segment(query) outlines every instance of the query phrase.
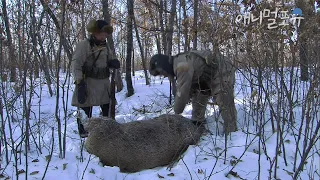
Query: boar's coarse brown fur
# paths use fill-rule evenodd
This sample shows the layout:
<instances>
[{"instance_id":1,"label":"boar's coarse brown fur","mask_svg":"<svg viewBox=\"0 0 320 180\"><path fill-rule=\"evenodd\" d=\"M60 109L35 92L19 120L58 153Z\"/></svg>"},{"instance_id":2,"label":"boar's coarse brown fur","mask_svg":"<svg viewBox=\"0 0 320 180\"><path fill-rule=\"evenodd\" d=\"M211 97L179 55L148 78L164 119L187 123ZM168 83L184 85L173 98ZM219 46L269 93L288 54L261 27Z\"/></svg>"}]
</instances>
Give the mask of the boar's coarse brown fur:
<instances>
[{"instance_id":1,"label":"boar's coarse brown fur","mask_svg":"<svg viewBox=\"0 0 320 180\"><path fill-rule=\"evenodd\" d=\"M89 120L87 128L89 135L85 143L85 147L88 152L97 156L104 165L113 166L118 166L122 172L134 172L142 170L170 164L175 160L187 149L189 145L193 145L197 143L204 129L193 124L190 119L188 119L180 115L162 115L156 118L147 120L137 121L121 124L111 119L94 118Z\"/></svg>"}]
</instances>

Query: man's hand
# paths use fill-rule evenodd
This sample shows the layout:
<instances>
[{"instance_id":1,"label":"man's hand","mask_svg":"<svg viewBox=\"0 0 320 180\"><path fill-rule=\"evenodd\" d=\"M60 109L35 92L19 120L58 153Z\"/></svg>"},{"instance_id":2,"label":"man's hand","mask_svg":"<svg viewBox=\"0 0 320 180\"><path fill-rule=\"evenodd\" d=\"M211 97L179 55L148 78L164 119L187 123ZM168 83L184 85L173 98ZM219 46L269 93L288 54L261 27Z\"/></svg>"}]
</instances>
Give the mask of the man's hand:
<instances>
[{"instance_id":1,"label":"man's hand","mask_svg":"<svg viewBox=\"0 0 320 180\"><path fill-rule=\"evenodd\" d=\"M109 68L118 69L120 68L120 61L117 59L113 59L108 61L108 66Z\"/></svg>"},{"instance_id":2,"label":"man's hand","mask_svg":"<svg viewBox=\"0 0 320 180\"><path fill-rule=\"evenodd\" d=\"M76 83L77 95L78 101L80 104L84 104L86 102L87 94L87 86L84 80L83 79L81 80L77 80Z\"/></svg>"}]
</instances>

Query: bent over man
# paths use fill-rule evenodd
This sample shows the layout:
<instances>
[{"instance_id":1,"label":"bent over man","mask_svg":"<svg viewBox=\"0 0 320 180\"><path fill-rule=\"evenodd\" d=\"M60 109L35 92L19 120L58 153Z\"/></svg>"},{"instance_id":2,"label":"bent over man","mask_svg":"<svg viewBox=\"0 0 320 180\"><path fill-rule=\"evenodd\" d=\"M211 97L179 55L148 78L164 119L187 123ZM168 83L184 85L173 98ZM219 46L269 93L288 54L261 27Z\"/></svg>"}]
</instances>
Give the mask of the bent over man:
<instances>
[{"instance_id":1,"label":"bent over man","mask_svg":"<svg viewBox=\"0 0 320 180\"><path fill-rule=\"evenodd\" d=\"M120 68L120 63L110 49L106 41L107 35L113 33L113 27L107 22L103 20L91 20L87 26L87 30L90 34L89 38L81 41L77 44L72 59L72 73L76 84L76 88L72 98L72 105L80 108L84 111L88 118L92 118L92 106L101 106L103 116L108 116L109 112L110 94L110 82L109 78L110 74L109 68L117 69ZM79 133L81 137L86 137L87 133L82 124L77 118L78 122Z\"/></svg>"},{"instance_id":2,"label":"bent over man","mask_svg":"<svg viewBox=\"0 0 320 180\"><path fill-rule=\"evenodd\" d=\"M213 97L214 101L218 104L220 112L224 121L224 132L229 133L237 130L237 115L234 100L235 69L231 63L226 57L219 53L215 55L210 51L206 50L204 51L192 50L192 51L181 53L175 56L170 57L166 55L158 54L151 57L149 70L151 75L155 76L160 75L171 78L176 78L177 84L174 105L174 110L176 114L182 113L186 105L191 99L192 105L192 119L198 123L205 123L205 113L207 104L210 97Z\"/></svg>"}]
</instances>

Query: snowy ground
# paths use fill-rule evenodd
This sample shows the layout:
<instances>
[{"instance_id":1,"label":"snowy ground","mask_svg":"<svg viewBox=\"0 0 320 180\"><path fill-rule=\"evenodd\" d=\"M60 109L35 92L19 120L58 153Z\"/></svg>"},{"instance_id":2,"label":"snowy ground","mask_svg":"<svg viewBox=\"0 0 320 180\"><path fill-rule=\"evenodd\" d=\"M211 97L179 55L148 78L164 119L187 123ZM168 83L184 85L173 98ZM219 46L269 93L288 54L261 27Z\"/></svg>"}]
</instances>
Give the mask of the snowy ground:
<instances>
[{"instance_id":1,"label":"snowy ground","mask_svg":"<svg viewBox=\"0 0 320 180\"><path fill-rule=\"evenodd\" d=\"M71 180L82 179L115 179L141 180L152 179L214 179L218 180L229 179L257 179L259 170L261 174L260 179L269 179L269 168L270 164L265 154L262 154L259 159L258 149L260 149L258 137L253 134L244 133L241 129L254 133L254 125L247 125L248 115L248 107L245 106L246 99L250 98L251 93L245 94L243 89L244 85L237 81L237 87L235 91L238 114L238 123L240 130L232 134L229 138L227 144L225 144L225 138L221 133L222 129L221 120L216 118L217 114L217 107L211 107L207 110L209 130L212 132L203 136L198 144L194 146L190 146L184 154L183 158L175 164L171 170L166 167L159 167L135 173L128 174L120 172L118 167L103 167L95 156L89 154L84 150L83 154L84 162L80 162L81 141L77 132L77 125L73 113L76 109L70 105L71 97L69 97L67 122L66 155L66 159L60 159L58 149L58 135L56 130L54 136L54 152L50 162L44 179L48 180L65 179ZM142 120L157 116L164 113L172 113L172 109L167 98L169 94L169 83L167 79L162 80L153 78L150 86L145 86L145 81L141 72L137 72L133 80L135 94L131 97L125 98L126 88L116 95L118 103L116 116L116 120L121 123L137 120ZM20 174L19 179L25 178L27 173L29 179L41 179L44 173L48 162L46 157L49 155L53 139L52 136L51 127L57 127L54 115L56 97L49 97L47 91L47 87L43 84L43 96L41 100L41 118L42 123L38 135L42 141L42 155L38 152L33 144L31 149L27 157L28 164L28 171ZM286 141L286 154L288 163L287 167L282 156L278 158L278 167L277 177L284 180L293 178L289 175L293 168L293 161L295 150L295 143L294 136L287 132L285 139ZM268 155L274 157L277 138L272 132L271 127L265 129L265 134L269 136L269 140L267 141ZM12 163L5 167L3 156L2 161L1 172L4 177L10 177L15 180L15 171ZM26 158L22 156L19 162L18 169L26 170L25 164ZM315 154L309 160L313 160L315 165L319 172L319 155ZM184 116L191 117L191 107L189 104L183 113ZM311 170L306 169L301 175L301 179L309 179L307 175ZM39 99L33 98L34 105L33 110L37 112ZM17 138L20 136L21 132L18 127L14 132ZM99 110L96 106L94 109L94 115L99 117ZM225 176L231 169L234 175ZM38 121L39 117L35 114L34 122ZM225 158L225 147L228 147ZM298 110L296 114L298 118L300 113Z\"/></svg>"}]
</instances>

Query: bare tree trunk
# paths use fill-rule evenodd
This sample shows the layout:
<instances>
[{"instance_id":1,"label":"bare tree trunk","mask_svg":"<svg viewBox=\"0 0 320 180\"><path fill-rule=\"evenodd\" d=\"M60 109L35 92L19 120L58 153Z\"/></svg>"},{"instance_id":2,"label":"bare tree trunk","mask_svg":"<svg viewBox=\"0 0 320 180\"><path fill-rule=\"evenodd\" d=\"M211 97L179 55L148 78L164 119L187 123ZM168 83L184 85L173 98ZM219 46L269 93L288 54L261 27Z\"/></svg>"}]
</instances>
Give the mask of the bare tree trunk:
<instances>
[{"instance_id":1,"label":"bare tree trunk","mask_svg":"<svg viewBox=\"0 0 320 180\"><path fill-rule=\"evenodd\" d=\"M24 146L25 154L28 154L30 147L30 120L31 104L31 100L34 92L33 85L33 66L29 64L35 61L31 58L31 54L28 53L30 47L25 47L23 42L26 36L25 32L26 18L27 20L25 7L22 3L21 0L19 0L17 6L19 10L17 18L18 20L17 32L20 32L17 34L18 40L18 59L20 80L22 81L21 91L22 99L22 110L23 118L26 120L22 122L22 133L24 136L21 141L24 141ZM25 168L26 176L28 173L28 156L25 156ZM26 82L29 80L30 84ZM29 90L29 94L27 94L28 92ZM21 149L23 148L21 145Z\"/></svg>"},{"instance_id":2,"label":"bare tree trunk","mask_svg":"<svg viewBox=\"0 0 320 180\"><path fill-rule=\"evenodd\" d=\"M35 0L32 0L32 5L30 9L30 17L31 21L30 30L31 40L33 45L32 47L35 55L34 60L40 67L36 67L36 68L40 68L44 72L45 80L46 78L46 83L48 87L49 93L51 97L53 96L53 92L51 86L52 83L51 80L50 72L49 71L47 62L42 44L40 44L40 42L42 42L43 41L39 39L40 51L41 49L42 51L42 58L41 56L38 49L36 48L38 44L37 39L37 37L41 37L39 33L36 32L39 32L43 17L44 17L44 13L41 14L39 20L39 24L37 28L36 27L37 21L36 23L34 4L35 4ZM34 73L39 75L39 71L38 73Z\"/></svg>"},{"instance_id":3,"label":"bare tree trunk","mask_svg":"<svg viewBox=\"0 0 320 180\"><path fill-rule=\"evenodd\" d=\"M194 12L193 27L193 49L196 50L197 48L197 39L198 41L197 37L198 39L197 34L198 34L197 32L198 14L198 6L199 2L198 0L194 0Z\"/></svg>"},{"instance_id":4,"label":"bare tree trunk","mask_svg":"<svg viewBox=\"0 0 320 180\"><path fill-rule=\"evenodd\" d=\"M300 77L301 81L308 81L309 78L307 77L309 76L308 69L308 53L307 42L305 40L301 39L300 42L299 51L300 63L301 75Z\"/></svg>"},{"instance_id":5,"label":"bare tree trunk","mask_svg":"<svg viewBox=\"0 0 320 180\"><path fill-rule=\"evenodd\" d=\"M132 68L131 73L132 71L132 76L135 76L135 63L134 58L135 60L135 56L134 52L135 52L132 48L132 59L131 57L132 63ZM133 31L132 32L133 34Z\"/></svg>"},{"instance_id":6,"label":"bare tree trunk","mask_svg":"<svg viewBox=\"0 0 320 180\"><path fill-rule=\"evenodd\" d=\"M145 55L144 51L140 38L138 30L136 23L136 21L134 17L133 21L136 34L136 36L139 46L141 57L142 64L145 76L146 84L147 85L151 84L150 83L147 71L147 69Z\"/></svg>"},{"instance_id":7,"label":"bare tree trunk","mask_svg":"<svg viewBox=\"0 0 320 180\"><path fill-rule=\"evenodd\" d=\"M43 19L45 16L46 15L44 11L43 11L40 16L39 21L36 32L36 39L32 41L36 41L33 43L36 44L38 43L40 48L40 52L37 51L38 56L40 61L40 66L44 74L48 88L50 96L52 97L53 95L53 91L51 87L52 83L51 77L52 71L50 67L52 67L51 63L50 65L48 50L46 53L44 46L43 45L43 40L40 33L39 33L41 29L41 26ZM34 23L36 20L34 14L32 18ZM49 26L46 27L49 28ZM41 52L41 56L40 54ZM50 40L51 42L51 39ZM39 42L36 42L37 41Z\"/></svg>"},{"instance_id":8,"label":"bare tree trunk","mask_svg":"<svg viewBox=\"0 0 320 180\"><path fill-rule=\"evenodd\" d=\"M47 12L50 17L53 21L57 29L60 30L61 28L59 24L59 22L57 18L48 5L44 0L40 0L41 3L43 7ZM69 60L70 62L72 59L72 48L68 42L64 34L59 34L61 35L62 43L63 46Z\"/></svg>"},{"instance_id":9,"label":"bare tree trunk","mask_svg":"<svg viewBox=\"0 0 320 180\"><path fill-rule=\"evenodd\" d=\"M1 151L0 155L1 159L0 157L1 162L3 162L2 157L3 157L2 154L3 151L2 150L2 142L5 142L3 139L6 136L4 132L5 132L4 127L3 127L5 123L3 121L4 117L3 119L3 108L2 97L0 96L0 121L1 119L0 127L0 131L2 135L1 134L0 141L0 153ZM2 74L2 61L0 61L0 79L3 83ZM2 41L0 38L0 59L3 59L2 54ZM3 163L0 163L0 168L2 168L1 164ZM6 161L8 164L8 157ZM0 95L1 95L1 89L0 91ZM8 156L8 154L5 155ZM6 143L3 143L4 144Z\"/></svg>"},{"instance_id":10,"label":"bare tree trunk","mask_svg":"<svg viewBox=\"0 0 320 180\"><path fill-rule=\"evenodd\" d=\"M235 22L237 14L236 15L237 9L236 11L237 5L235 1L233 1L233 21L232 19L233 33L232 31L233 35L233 39L235 52L233 55L233 62L236 68L238 67L238 61L235 60L238 59L238 42L235 30L236 30L236 24Z\"/></svg>"},{"instance_id":11,"label":"bare tree trunk","mask_svg":"<svg viewBox=\"0 0 320 180\"><path fill-rule=\"evenodd\" d=\"M184 22L182 23L184 28L182 29L184 29L183 32L185 41L184 44L184 52L189 50L190 48L190 44L188 34L188 17L186 7L186 0L181 0L181 4L183 11Z\"/></svg>"},{"instance_id":12,"label":"bare tree trunk","mask_svg":"<svg viewBox=\"0 0 320 180\"><path fill-rule=\"evenodd\" d=\"M2 14L5 26L6 33L7 37L7 44L9 48L9 52L10 64L9 62L10 70L10 80L11 82L15 82L17 77L16 72L16 59L14 47L13 45L11 31L7 10L6 0L2 0Z\"/></svg>"},{"instance_id":13,"label":"bare tree trunk","mask_svg":"<svg viewBox=\"0 0 320 180\"><path fill-rule=\"evenodd\" d=\"M166 50L167 46L166 37L166 33L164 25L164 21L162 20L164 20L163 13L164 9L164 5L163 0L160 0L159 16L160 22L160 29L162 37L162 42L164 54L167 54L167 48Z\"/></svg>"},{"instance_id":14,"label":"bare tree trunk","mask_svg":"<svg viewBox=\"0 0 320 180\"><path fill-rule=\"evenodd\" d=\"M309 35L308 28L309 30L308 24L306 21L308 20L310 16L309 14L312 14L312 10L310 4L306 3L306 1L304 0L299 0L295 3L297 3L297 7L301 8L302 12L303 12L304 20L303 19L300 23L300 26L298 30L299 34L298 33L299 48L300 66L301 74L301 78L300 76L301 81L308 81L309 78L307 77L309 76L308 69L308 60L310 56L308 54L308 40L309 42L308 33Z\"/></svg>"},{"instance_id":15,"label":"bare tree trunk","mask_svg":"<svg viewBox=\"0 0 320 180\"><path fill-rule=\"evenodd\" d=\"M131 68L132 57L133 45L133 34L132 36L133 31L132 22L134 15L133 6L134 8L134 0L127 0L128 15L127 20L127 48L126 67L126 73L127 91L127 97L129 97L133 95L134 93L133 84L132 86Z\"/></svg>"},{"instance_id":16,"label":"bare tree trunk","mask_svg":"<svg viewBox=\"0 0 320 180\"><path fill-rule=\"evenodd\" d=\"M85 5L84 0L81 0L81 33L82 39L85 39L86 37L85 24L85 20L84 15ZM104 7L103 10L104 12Z\"/></svg>"},{"instance_id":17,"label":"bare tree trunk","mask_svg":"<svg viewBox=\"0 0 320 180\"><path fill-rule=\"evenodd\" d=\"M1 136L0 141L3 142L4 151L0 151L5 153L5 161L8 165L9 161L9 152L8 147L9 145L6 140L7 140L7 135L5 129L6 124L4 114L4 107L5 101L2 101L3 96L4 98L4 92L2 84L0 87L0 114L1 124L1 128L0 130L2 135ZM3 66L4 62L2 60L4 59L3 50L3 42L1 38L0 39L0 60L1 58L0 65L0 77L2 82L8 81L7 80L7 78L5 74L3 73L5 69L4 64ZM4 162L3 160L2 162Z\"/></svg>"},{"instance_id":18,"label":"bare tree trunk","mask_svg":"<svg viewBox=\"0 0 320 180\"><path fill-rule=\"evenodd\" d=\"M104 18L107 22L111 24L111 18L110 13L111 15L109 8L108 0L101 0L103 8L103 14ZM117 89L117 92L120 92L123 88L123 83L121 77L121 72L119 70L115 70L115 81ZM111 34L107 36L108 43L109 45L114 54L116 55L116 53L113 38Z\"/></svg>"},{"instance_id":19,"label":"bare tree trunk","mask_svg":"<svg viewBox=\"0 0 320 180\"><path fill-rule=\"evenodd\" d=\"M55 116L57 121L58 129L58 135L59 153L59 157L61 158L65 158L63 150L65 146L63 143L62 136L61 138L62 132L62 127L59 110L60 108L59 109L60 89L60 71L61 55L62 47L64 43L64 35L63 37L64 32L65 20L65 16L66 10L65 12L66 2L64 1L62 1L61 18L61 29L57 29L61 32L59 32L60 36L59 48L57 54L56 69L56 79L57 77L56 84L57 82L56 89L57 87L56 96L56 103Z\"/></svg>"},{"instance_id":20,"label":"bare tree trunk","mask_svg":"<svg viewBox=\"0 0 320 180\"><path fill-rule=\"evenodd\" d=\"M307 40L305 36L306 35L301 35L299 41L299 51L300 63L301 75L300 77L301 81L308 81L309 78L307 77L309 76L308 69L308 47ZM299 30L300 34L303 34L305 31L305 23L303 22L302 21ZM305 12L304 10L303 12Z\"/></svg>"},{"instance_id":21,"label":"bare tree trunk","mask_svg":"<svg viewBox=\"0 0 320 180\"><path fill-rule=\"evenodd\" d=\"M122 42L121 45L121 57L120 55L121 61L123 65L121 69L122 69L122 72L126 72L126 60L124 56L125 56L126 47L125 42ZM121 22L120 24L120 28L122 31L121 30L120 35L121 39L125 39L125 34L126 34L124 29L125 29L123 25L122 24Z\"/></svg>"},{"instance_id":22,"label":"bare tree trunk","mask_svg":"<svg viewBox=\"0 0 320 180\"><path fill-rule=\"evenodd\" d=\"M37 52L40 60L40 64L41 68L44 72L45 77L49 92L51 98L53 95L53 91L51 87L52 83L51 78L50 71L48 63L49 59L44 49L42 42L43 42L40 35L38 33L37 35L38 39L38 43L40 47L40 52L41 50L42 58L39 52Z\"/></svg>"},{"instance_id":23,"label":"bare tree trunk","mask_svg":"<svg viewBox=\"0 0 320 180\"><path fill-rule=\"evenodd\" d=\"M101 0L102 5L103 9L103 16L106 21L111 24L111 18L109 10L109 7L108 0ZM112 34L109 34L107 37L108 43L114 54L115 54L115 50L114 43L112 36Z\"/></svg>"},{"instance_id":24,"label":"bare tree trunk","mask_svg":"<svg viewBox=\"0 0 320 180\"><path fill-rule=\"evenodd\" d=\"M174 19L176 16L176 0L172 0L171 9L170 15L169 24L167 27L167 31L166 36L167 40L165 41L167 42L166 46L166 50L168 50L164 53L170 57L171 57L172 53L172 47L173 31ZM172 104L172 92L175 91L175 83L174 78L169 78L170 84L170 91L169 104Z\"/></svg>"},{"instance_id":25,"label":"bare tree trunk","mask_svg":"<svg viewBox=\"0 0 320 180\"><path fill-rule=\"evenodd\" d=\"M37 49L33 47L29 47L31 48L33 52L33 56L34 72L35 78L39 78L40 76L40 65L39 60L37 54ZM28 37L31 38L31 39L32 44L33 43L37 41L35 40L34 40L36 35L35 34L35 26L36 26L35 24L31 24L30 26L31 30L30 28L30 33L32 37ZM33 3L30 7L30 16L32 22L32 16L34 16L35 8L34 4L36 2L33 2ZM35 47L35 44L34 45Z\"/></svg>"},{"instance_id":26,"label":"bare tree trunk","mask_svg":"<svg viewBox=\"0 0 320 180\"><path fill-rule=\"evenodd\" d=\"M161 46L160 39L158 35L155 35L156 42L157 52L159 54L161 54Z\"/></svg>"},{"instance_id":27,"label":"bare tree trunk","mask_svg":"<svg viewBox=\"0 0 320 180\"><path fill-rule=\"evenodd\" d=\"M118 74L117 72L120 72L113 69L113 71L111 77L111 88L110 86L111 97L109 109L109 117L112 117L110 118L115 119L115 108L116 104L115 91L115 85L117 81L116 78ZM111 19L110 15L109 8L108 0L103 0L101 1L103 9L103 14L104 18L107 22L111 24ZM113 42L112 34L109 34L107 37L108 44L111 49L113 54L115 55L114 40ZM120 77L120 82L123 87L121 78Z\"/></svg>"},{"instance_id":28,"label":"bare tree trunk","mask_svg":"<svg viewBox=\"0 0 320 180\"><path fill-rule=\"evenodd\" d=\"M23 31L21 28L21 26L23 26L21 21L23 17L21 17L21 13L23 10L21 6L21 0L18 0L17 3L17 7L19 10L17 13L17 23L16 32L20 32L16 34L17 38L17 56L15 60L15 61L18 66L17 65L19 80L23 81L23 80L25 77L25 71L29 68L24 66L27 65L22 63L24 63L22 59L23 59L22 55L23 51L21 40L23 36ZM14 35L14 32L13 33Z\"/></svg>"},{"instance_id":29,"label":"bare tree trunk","mask_svg":"<svg viewBox=\"0 0 320 180\"><path fill-rule=\"evenodd\" d=\"M31 48L33 52L33 56L34 72L35 78L39 78L40 76L40 63L37 55L36 40L36 29L35 12L35 0L32 0L29 5L29 14L31 22L29 32L30 36L27 38L30 38L33 45L33 46L29 47Z\"/></svg>"},{"instance_id":30,"label":"bare tree trunk","mask_svg":"<svg viewBox=\"0 0 320 180\"><path fill-rule=\"evenodd\" d=\"M169 56L171 56L172 52L172 47L173 31L174 19L176 16L176 0L172 0L171 10L170 14L169 25L167 27L167 31L166 36L167 34L167 38L166 43L167 41L166 47L167 45L166 50L167 50L166 54Z\"/></svg>"},{"instance_id":31,"label":"bare tree trunk","mask_svg":"<svg viewBox=\"0 0 320 180\"><path fill-rule=\"evenodd\" d=\"M178 31L177 35L178 43L177 41L178 49L178 55L181 51L181 43L180 45L181 39L181 27L180 29L181 25L181 18L182 20L181 15L181 3L180 3L178 12L180 13L176 14L176 27Z\"/></svg>"},{"instance_id":32,"label":"bare tree trunk","mask_svg":"<svg viewBox=\"0 0 320 180\"><path fill-rule=\"evenodd\" d=\"M145 34L144 37L144 45L145 51L144 49L145 57L145 58L147 57L150 51L150 45L149 47L150 40L150 36L149 36ZM145 59L146 61L145 63L147 64L146 66L147 69L149 67L149 63L148 65L149 61L148 63L147 62L147 59Z\"/></svg>"},{"instance_id":33,"label":"bare tree trunk","mask_svg":"<svg viewBox=\"0 0 320 180\"><path fill-rule=\"evenodd\" d=\"M157 51L158 54L161 54L161 44L159 36L159 33L153 33L155 39ZM157 26L159 23L160 19L159 16L160 18L160 13L158 13L159 17L157 19L157 15L152 15L150 16L152 24L154 29L158 28ZM152 12L152 10L151 6L146 5L149 12ZM146 35L146 33L144 33L145 44L148 41ZM145 26L147 26L147 20L144 19L145 22ZM146 55L148 54L147 52Z\"/></svg>"}]
</instances>

